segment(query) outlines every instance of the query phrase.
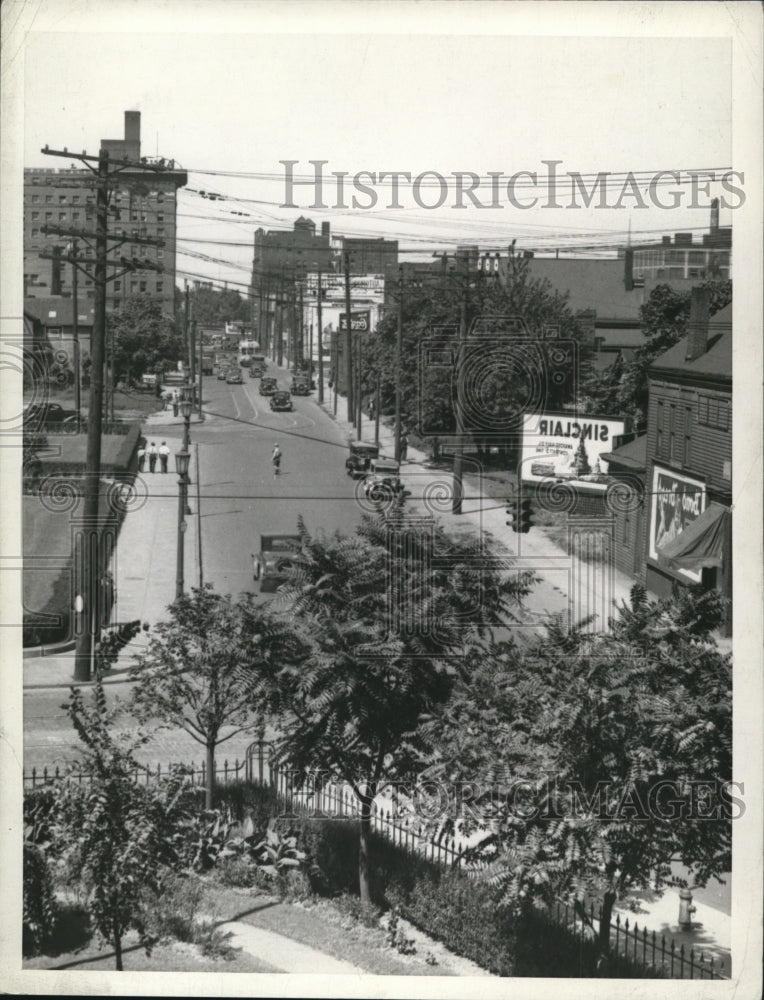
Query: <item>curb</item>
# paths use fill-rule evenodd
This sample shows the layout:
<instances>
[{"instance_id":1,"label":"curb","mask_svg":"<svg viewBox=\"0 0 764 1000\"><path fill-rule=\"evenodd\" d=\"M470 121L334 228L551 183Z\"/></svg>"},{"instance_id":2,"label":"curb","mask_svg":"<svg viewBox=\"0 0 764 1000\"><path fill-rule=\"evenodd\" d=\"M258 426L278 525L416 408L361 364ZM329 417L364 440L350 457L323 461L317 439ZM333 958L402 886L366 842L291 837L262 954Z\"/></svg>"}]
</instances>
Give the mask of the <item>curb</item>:
<instances>
[{"instance_id":1,"label":"curb","mask_svg":"<svg viewBox=\"0 0 764 1000\"><path fill-rule=\"evenodd\" d=\"M45 656L56 655L74 650L77 643L73 640L68 640L59 644L55 644L35 646L24 649L22 655L24 659L30 659L41 658Z\"/></svg>"}]
</instances>

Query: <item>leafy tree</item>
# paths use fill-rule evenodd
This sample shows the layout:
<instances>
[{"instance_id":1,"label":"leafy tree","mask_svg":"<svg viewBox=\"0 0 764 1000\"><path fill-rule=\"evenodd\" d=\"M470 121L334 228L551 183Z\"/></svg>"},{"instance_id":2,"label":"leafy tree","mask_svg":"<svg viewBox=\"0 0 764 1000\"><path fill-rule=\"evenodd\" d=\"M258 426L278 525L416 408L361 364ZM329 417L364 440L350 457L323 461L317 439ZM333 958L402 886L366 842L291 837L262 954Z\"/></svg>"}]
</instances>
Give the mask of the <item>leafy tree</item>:
<instances>
[{"instance_id":1,"label":"leafy tree","mask_svg":"<svg viewBox=\"0 0 764 1000\"><path fill-rule=\"evenodd\" d=\"M279 755L298 776L310 771L327 772L351 787L359 803L359 883L362 902L370 901L370 833L373 799L390 782L409 781L433 750L421 726L432 711L448 699L458 670L469 664L492 627L511 617L518 598L530 589L529 573L508 578L482 568L477 543L448 536L439 526L410 524L399 509L376 517L366 517L352 536L310 536L301 524L303 546L299 580L285 590L286 614L308 652L301 662L277 664L272 679L280 722Z\"/></svg>"},{"instance_id":2,"label":"leafy tree","mask_svg":"<svg viewBox=\"0 0 764 1000\"><path fill-rule=\"evenodd\" d=\"M475 852L491 863L486 876L500 889L502 904L521 911L535 900L573 902L585 918L583 903L589 894L603 897L598 939L601 955L608 955L611 912L616 901L644 888L659 891L684 882L671 876L671 862L678 859L689 868L700 885L728 870L731 862L731 818L736 807L722 787L731 778L731 662L709 638L723 611L720 595L695 591L676 598L651 603L638 588L613 621L610 634L592 636L552 624L546 634L524 646L507 642L496 646L471 677L460 682L433 735L441 746L441 771L476 786L472 804L480 818L472 824L485 832Z\"/></svg>"},{"instance_id":3,"label":"leafy tree","mask_svg":"<svg viewBox=\"0 0 764 1000\"><path fill-rule=\"evenodd\" d=\"M588 458L584 439L581 437L574 458L574 462L576 475L588 475L591 471L591 467Z\"/></svg>"},{"instance_id":4,"label":"leafy tree","mask_svg":"<svg viewBox=\"0 0 764 1000\"><path fill-rule=\"evenodd\" d=\"M214 289L201 287L191 290L189 296L191 307L191 314L198 324L215 327L223 326L226 321L232 322L239 321L250 324L252 316L252 308L250 302L237 291L230 289Z\"/></svg>"},{"instance_id":5,"label":"leafy tree","mask_svg":"<svg viewBox=\"0 0 764 1000\"><path fill-rule=\"evenodd\" d=\"M174 363L185 357L184 341L173 320L162 312L161 303L143 296L134 296L125 300L122 310L108 314L107 321L110 336L114 337L114 371L117 376L138 379L144 372L155 371L160 364Z\"/></svg>"},{"instance_id":6,"label":"leafy tree","mask_svg":"<svg viewBox=\"0 0 764 1000\"><path fill-rule=\"evenodd\" d=\"M92 708L86 707L79 689L71 689L67 712L86 751L83 769L91 775L87 786L69 780L61 784L56 804L53 834L70 880L87 891L89 910L97 932L114 947L116 970L122 971L122 939L129 929L137 930L142 946L150 953L154 940L147 927L147 908L161 891L166 874L180 866L175 833L183 821L182 795L188 780L177 775L160 789L150 790L137 784L134 751L146 738L115 738L110 729L112 713L108 712L103 687L99 679L94 687Z\"/></svg>"},{"instance_id":7,"label":"leafy tree","mask_svg":"<svg viewBox=\"0 0 764 1000\"><path fill-rule=\"evenodd\" d=\"M179 726L206 749L206 809L212 808L215 779L215 752L217 747L237 734L263 728L263 704L258 705L256 679L263 668L274 658L290 659L296 649L286 623L275 618L268 610L258 606L250 594L243 595L238 601L216 593L208 585L178 598L170 608L170 617L156 626L145 651L137 657L129 675L135 681L131 709L140 720L159 719L166 725ZM245 666L250 683L245 687L241 685L239 672Z\"/></svg>"},{"instance_id":8,"label":"leafy tree","mask_svg":"<svg viewBox=\"0 0 764 1000\"><path fill-rule=\"evenodd\" d=\"M678 291L667 284L660 284L653 288L648 299L641 308L641 324L645 342L636 350L634 359L624 365L622 370L603 377L593 376L584 382L579 401L588 413L619 413L632 417L639 427L646 420L648 401L648 370L657 358L686 335L690 312L691 292ZM732 281L711 279L700 282L700 286L711 290L709 311L712 316L732 300Z\"/></svg>"},{"instance_id":9,"label":"leafy tree","mask_svg":"<svg viewBox=\"0 0 764 1000\"><path fill-rule=\"evenodd\" d=\"M508 439L517 426L511 421L526 408L557 408L574 394L573 363L554 367L559 379L544 378L556 349L554 341L543 337L547 327L556 327L561 337L583 343L583 328L567 306L567 298L552 290L548 281L531 277L527 260L511 256L506 281L471 273L466 316L470 337L462 349L462 370L466 373L462 403L467 427L479 447L486 443L485 428L507 427ZM440 357L447 358L458 334L461 317L464 277L458 272L428 275L404 287L401 389L403 420L432 440L440 434L454 433L456 384L454 362L434 363ZM391 309L364 344L363 393L373 393L379 372L383 408L394 405L397 314ZM528 344L512 353L506 348L511 321L519 317L525 322L529 335ZM423 350L424 341L435 350Z\"/></svg>"}]
</instances>

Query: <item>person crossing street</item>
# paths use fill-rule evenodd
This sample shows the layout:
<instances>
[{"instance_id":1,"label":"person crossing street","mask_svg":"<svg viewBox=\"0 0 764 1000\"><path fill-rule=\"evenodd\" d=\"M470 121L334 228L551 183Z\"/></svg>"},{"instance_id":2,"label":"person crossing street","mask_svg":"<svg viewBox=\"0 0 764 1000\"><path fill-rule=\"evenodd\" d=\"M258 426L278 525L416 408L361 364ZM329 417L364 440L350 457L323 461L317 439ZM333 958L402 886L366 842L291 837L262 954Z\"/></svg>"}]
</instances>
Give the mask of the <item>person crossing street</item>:
<instances>
[{"instance_id":1,"label":"person crossing street","mask_svg":"<svg viewBox=\"0 0 764 1000\"><path fill-rule=\"evenodd\" d=\"M280 471L280 466L282 454L278 444L275 442L271 458L274 470L274 478L278 476Z\"/></svg>"},{"instance_id":2,"label":"person crossing street","mask_svg":"<svg viewBox=\"0 0 764 1000\"><path fill-rule=\"evenodd\" d=\"M168 461L170 453L170 450L165 441L162 442L158 450L158 454L162 473L167 473L168 469Z\"/></svg>"}]
</instances>

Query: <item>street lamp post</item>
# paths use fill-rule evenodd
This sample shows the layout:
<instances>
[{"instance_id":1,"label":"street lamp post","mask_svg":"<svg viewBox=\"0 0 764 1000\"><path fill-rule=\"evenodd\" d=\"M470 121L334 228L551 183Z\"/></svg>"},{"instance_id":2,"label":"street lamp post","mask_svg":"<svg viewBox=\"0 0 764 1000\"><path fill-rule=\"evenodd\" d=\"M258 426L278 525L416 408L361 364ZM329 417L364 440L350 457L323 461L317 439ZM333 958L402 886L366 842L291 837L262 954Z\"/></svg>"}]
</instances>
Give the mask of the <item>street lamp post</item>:
<instances>
[{"instance_id":1,"label":"street lamp post","mask_svg":"<svg viewBox=\"0 0 764 1000\"><path fill-rule=\"evenodd\" d=\"M175 454L176 471L178 476L179 494L177 540L176 585L176 600L182 596L184 588L184 537L187 525L185 519L187 504L187 494L188 474L190 459L190 453L185 449Z\"/></svg>"},{"instance_id":2,"label":"street lamp post","mask_svg":"<svg viewBox=\"0 0 764 1000\"><path fill-rule=\"evenodd\" d=\"M180 409L184 422L183 444L182 451L190 454L190 419L193 406L192 389L183 393L183 398L180 403ZM188 502L186 492L186 503L184 509L184 515L190 515L191 511Z\"/></svg>"}]
</instances>

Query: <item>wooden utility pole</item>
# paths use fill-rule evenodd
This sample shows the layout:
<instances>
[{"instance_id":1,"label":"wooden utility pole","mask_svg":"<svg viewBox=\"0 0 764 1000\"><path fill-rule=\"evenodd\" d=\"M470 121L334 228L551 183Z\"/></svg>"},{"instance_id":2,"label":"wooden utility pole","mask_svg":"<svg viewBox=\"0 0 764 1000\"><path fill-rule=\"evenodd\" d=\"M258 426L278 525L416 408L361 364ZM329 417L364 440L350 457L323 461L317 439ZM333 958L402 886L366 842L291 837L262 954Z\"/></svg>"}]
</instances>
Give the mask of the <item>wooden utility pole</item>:
<instances>
[{"instance_id":1,"label":"wooden utility pole","mask_svg":"<svg viewBox=\"0 0 764 1000\"><path fill-rule=\"evenodd\" d=\"M357 336L357 351L356 356L357 366L357 389L356 412L357 438L361 440L362 436L362 335L359 329Z\"/></svg>"},{"instance_id":2,"label":"wooden utility pole","mask_svg":"<svg viewBox=\"0 0 764 1000\"><path fill-rule=\"evenodd\" d=\"M197 541L198 563L198 585L200 590L203 589L203 572L202 549L202 532L201 509L201 502L199 452L199 445L195 443L196 498L197 500Z\"/></svg>"},{"instance_id":3,"label":"wooden utility pole","mask_svg":"<svg viewBox=\"0 0 764 1000\"><path fill-rule=\"evenodd\" d=\"M466 345L467 327L468 265L468 258L466 254L461 254L459 270L461 274L462 288L458 345L457 346L456 371L457 386L455 419L456 443L453 466L452 509L452 514L461 514L463 503L463 479L464 423L463 416L464 388L463 383L464 353Z\"/></svg>"},{"instance_id":4,"label":"wooden utility pole","mask_svg":"<svg viewBox=\"0 0 764 1000\"><path fill-rule=\"evenodd\" d=\"M353 425L355 413L354 408L353 375L352 340L351 319L351 293L350 270L350 252L345 249L344 254L345 286L345 312L346 320L345 343L346 367L347 421Z\"/></svg>"},{"instance_id":5,"label":"wooden utility pole","mask_svg":"<svg viewBox=\"0 0 764 1000\"><path fill-rule=\"evenodd\" d=\"M318 401L320 405L324 400L324 380L323 357L323 336L322 313L322 273L319 268L317 276L317 329L318 351Z\"/></svg>"},{"instance_id":6,"label":"wooden utility pole","mask_svg":"<svg viewBox=\"0 0 764 1000\"><path fill-rule=\"evenodd\" d=\"M199 387L198 392L198 413L200 422L204 420L204 416L202 406L203 402L202 397L202 388L204 368L203 362L204 358L203 351L203 335L199 331L198 342L198 373L199 379L198 383ZM197 325L196 320L192 320L193 330L193 334L195 341L197 336Z\"/></svg>"},{"instance_id":7,"label":"wooden utility pole","mask_svg":"<svg viewBox=\"0 0 764 1000\"><path fill-rule=\"evenodd\" d=\"M95 253L92 276L95 288L93 328L91 338L91 375L89 395L85 475L82 489L83 499L82 530L76 543L74 559L77 574L75 608L83 627L76 629L74 680L87 682L91 679L96 646L99 640L103 605L102 571L106 569L99 521L100 500L101 444L103 426L106 347L106 283L134 270L162 270L161 266L142 260L122 258L118 261L108 260L108 240L116 241L118 246L127 242L141 245L164 246L164 241L145 238L108 235L109 176L126 168L148 172L162 172L165 168L121 159L111 160L103 147L97 157L86 154L73 154L65 150L52 150L46 146L42 154L81 160L96 177L96 208ZM41 232L93 240L93 231L55 226L43 226ZM76 249L65 258L79 267ZM107 265L123 268L108 277ZM40 255L46 258L50 256L44 252ZM82 271L91 276L84 266Z\"/></svg>"},{"instance_id":8,"label":"wooden utility pole","mask_svg":"<svg viewBox=\"0 0 764 1000\"><path fill-rule=\"evenodd\" d=\"M403 304L403 268L399 266L398 279L397 318L395 366L395 460L400 462L401 446L401 382L402 348Z\"/></svg>"},{"instance_id":9,"label":"wooden utility pole","mask_svg":"<svg viewBox=\"0 0 764 1000\"><path fill-rule=\"evenodd\" d=\"M304 359L304 314L303 285L301 280L299 286L299 356L297 360L298 366L301 366ZM311 369L310 360L309 362L309 372Z\"/></svg>"},{"instance_id":10,"label":"wooden utility pole","mask_svg":"<svg viewBox=\"0 0 764 1000\"><path fill-rule=\"evenodd\" d=\"M71 250L72 258L72 330L74 371L75 383L74 389L77 432L79 435L81 422L81 362L78 320L78 266L77 262L78 244L74 239Z\"/></svg>"}]
</instances>

